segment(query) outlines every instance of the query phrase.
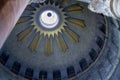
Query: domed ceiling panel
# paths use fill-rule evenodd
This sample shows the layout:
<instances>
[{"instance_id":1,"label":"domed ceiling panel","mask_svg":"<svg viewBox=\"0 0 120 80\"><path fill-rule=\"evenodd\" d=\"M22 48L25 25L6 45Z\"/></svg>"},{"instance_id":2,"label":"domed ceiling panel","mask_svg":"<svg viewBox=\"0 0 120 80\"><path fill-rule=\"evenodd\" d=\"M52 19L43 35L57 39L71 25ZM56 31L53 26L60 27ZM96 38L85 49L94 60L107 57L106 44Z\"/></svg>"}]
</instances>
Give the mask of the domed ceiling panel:
<instances>
[{"instance_id":1,"label":"domed ceiling panel","mask_svg":"<svg viewBox=\"0 0 120 80\"><path fill-rule=\"evenodd\" d=\"M77 27L75 28L81 29L85 27L85 25L84 20L67 15L70 14L83 14L83 9L81 5L77 3L78 4L73 4L66 7L60 7L63 5L57 4L54 1L53 3L49 1L43 4L39 4L36 6L37 5L30 6L26 8L25 12L29 14L32 13L31 15L26 15L28 16L23 15L18 22L18 24L29 22L31 21L31 24L27 25L29 27L19 33L17 36L19 41L23 41L27 40L27 38L31 35L32 31L35 31L36 36L33 40L29 46L29 48L33 51L38 51L40 43L41 43L41 38L44 37L46 38L45 42L44 51L45 54L49 55L53 53L54 53L53 48L55 47L51 44L53 43L52 39L55 38L57 39L57 41L60 51L62 51L64 52L69 48L65 41L63 37L63 33L65 33L72 42L78 42L80 37L76 32L69 28L69 22L72 26L73 27ZM33 10L31 9L34 8Z\"/></svg>"},{"instance_id":2,"label":"domed ceiling panel","mask_svg":"<svg viewBox=\"0 0 120 80\"><path fill-rule=\"evenodd\" d=\"M107 19L103 15L97 14L90 12L87 8L87 4L76 2L73 0L47 0L45 3L41 4L37 3L33 3L27 6L27 7L22 15L19 20L14 29L11 33L4 46L3 47L3 52L1 55L6 58L2 58L3 62L1 62L5 65L8 65L9 69L13 72L17 74L19 74L29 79L33 78L33 75L39 75L39 77L40 78L36 77L37 79L41 79L41 75L43 75L43 79L53 80L52 79L49 74L52 74L54 78L58 79L65 78L65 77L70 78L82 73L90 68L98 59L104 49L105 48L107 39L105 38L108 37L108 26ZM10 60L7 62L8 58ZM63 74L65 75L60 75Z\"/></svg>"}]
</instances>

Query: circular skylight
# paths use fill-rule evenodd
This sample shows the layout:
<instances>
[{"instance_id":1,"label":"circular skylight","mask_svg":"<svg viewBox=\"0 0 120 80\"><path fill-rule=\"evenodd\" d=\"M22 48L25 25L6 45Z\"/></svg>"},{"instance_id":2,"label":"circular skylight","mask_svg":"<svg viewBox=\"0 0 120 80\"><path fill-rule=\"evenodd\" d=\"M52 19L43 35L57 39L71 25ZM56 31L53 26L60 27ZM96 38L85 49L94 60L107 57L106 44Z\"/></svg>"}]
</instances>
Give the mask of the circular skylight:
<instances>
[{"instance_id":1,"label":"circular skylight","mask_svg":"<svg viewBox=\"0 0 120 80\"><path fill-rule=\"evenodd\" d=\"M53 12L55 11L49 10L47 10L43 12L42 13L40 16L40 23L41 23L43 27L48 29L55 28L59 21L59 19L57 13Z\"/></svg>"}]
</instances>

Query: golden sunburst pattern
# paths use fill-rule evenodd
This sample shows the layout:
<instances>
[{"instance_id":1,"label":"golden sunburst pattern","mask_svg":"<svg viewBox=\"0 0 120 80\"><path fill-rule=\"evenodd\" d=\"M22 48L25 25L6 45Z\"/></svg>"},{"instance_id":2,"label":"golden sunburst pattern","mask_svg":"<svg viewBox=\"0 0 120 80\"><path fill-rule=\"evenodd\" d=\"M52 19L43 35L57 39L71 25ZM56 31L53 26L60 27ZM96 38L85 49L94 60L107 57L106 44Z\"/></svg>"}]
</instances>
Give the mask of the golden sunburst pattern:
<instances>
[{"instance_id":1,"label":"golden sunburst pattern","mask_svg":"<svg viewBox=\"0 0 120 80\"><path fill-rule=\"evenodd\" d=\"M58 47L60 51L64 52L69 48L63 36L66 35L67 35L69 39L73 42L79 42L79 38L80 36L73 30L67 25L69 24L73 26L71 27L75 27L77 29L81 29L85 27L85 25L84 20L78 19L80 18L75 18L68 15L75 14L79 14L79 15L83 13L83 8L79 3L70 5L68 6L64 6L64 4L68 3L69 0L60 0L57 2L58 1L47 0L44 4L35 3L28 5L23 14L19 20L16 26L18 28L24 25L26 24L24 23L31 22L26 26L25 26L26 28L19 33L17 34L18 40L23 42L27 40L31 35L33 33L35 33L35 37L34 38L29 45L29 48L33 51L38 51L40 49L40 45L43 37L44 38L45 38L44 42L45 44L44 49L44 53L48 55L54 53L53 39L55 39L57 41Z\"/></svg>"}]
</instances>

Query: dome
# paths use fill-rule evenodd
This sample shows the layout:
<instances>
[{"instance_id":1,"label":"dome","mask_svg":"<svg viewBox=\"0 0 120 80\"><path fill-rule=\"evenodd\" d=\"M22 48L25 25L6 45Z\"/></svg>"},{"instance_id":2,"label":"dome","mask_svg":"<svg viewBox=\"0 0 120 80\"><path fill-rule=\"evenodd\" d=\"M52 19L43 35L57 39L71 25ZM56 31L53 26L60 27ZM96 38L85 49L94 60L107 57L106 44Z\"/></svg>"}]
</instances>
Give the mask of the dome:
<instances>
[{"instance_id":1,"label":"dome","mask_svg":"<svg viewBox=\"0 0 120 80\"><path fill-rule=\"evenodd\" d=\"M1 51L0 55L0 62L5 66L3 67L7 67L11 74L15 75L16 74L20 76L22 78L37 80L66 80L70 79L79 80L87 80L89 74L90 76L90 80L98 80L104 78L104 80L108 79L110 77L117 65L115 64L118 64L116 56L119 56L119 37L119 31L117 30L117 26L111 17L107 17L101 14L97 14L92 12L87 9L87 4L85 3L79 2L72 0L67 1L55 0L46 0L46 2L44 3L32 3L27 6L17 23L14 29L6 41ZM96 75L98 76L93 76Z\"/></svg>"}]
</instances>

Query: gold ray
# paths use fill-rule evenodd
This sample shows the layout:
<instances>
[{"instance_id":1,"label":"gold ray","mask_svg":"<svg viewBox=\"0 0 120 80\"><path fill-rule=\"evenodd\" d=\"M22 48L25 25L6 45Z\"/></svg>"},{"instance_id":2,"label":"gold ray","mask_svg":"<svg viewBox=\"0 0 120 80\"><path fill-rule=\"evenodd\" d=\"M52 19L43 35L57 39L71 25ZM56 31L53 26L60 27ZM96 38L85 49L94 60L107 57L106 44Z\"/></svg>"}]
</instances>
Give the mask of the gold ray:
<instances>
[{"instance_id":1,"label":"gold ray","mask_svg":"<svg viewBox=\"0 0 120 80\"><path fill-rule=\"evenodd\" d=\"M60 4L65 4L70 0L59 0Z\"/></svg>"},{"instance_id":2,"label":"gold ray","mask_svg":"<svg viewBox=\"0 0 120 80\"><path fill-rule=\"evenodd\" d=\"M35 37L29 46L29 48L33 51L38 51L39 47L42 37L43 36L38 33L37 32Z\"/></svg>"},{"instance_id":3,"label":"gold ray","mask_svg":"<svg viewBox=\"0 0 120 80\"><path fill-rule=\"evenodd\" d=\"M23 13L24 14L28 14L26 15L30 16L35 13L33 12L37 9L35 8L33 9L30 5L26 7Z\"/></svg>"},{"instance_id":4,"label":"gold ray","mask_svg":"<svg viewBox=\"0 0 120 80\"><path fill-rule=\"evenodd\" d=\"M61 34L60 34L56 37L58 45L58 46L60 50L61 51L65 52L68 48L68 47L66 43Z\"/></svg>"},{"instance_id":5,"label":"gold ray","mask_svg":"<svg viewBox=\"0 0 120 80\"><path fill-rule=\"evenodd\" d=\"M34 15L34 10L32 11L26 10L22 13L25 14L29 15L27 16L32 16L33 13Z\"/></svg>"},{"instance_id":6,"label":"gold ray","mask_svg":"<svg viewBox=\"0 0 120 80\"><path fill-rule=\"evenodd\" d=\"M27 22L23 23L20 23L15 25L16 28L22 27L22 26L27 24ZM31 22L27 25L31 26L32 23Z\"/></svg>"},{"instance_id":7,"label":"gold ray","mask_svg":"<svg viewBox=\"0 0 120 80\"><path fill-rule=\"evenodd\" d=\"M23 42L24 41L30 36L33 30L33 28L34 27L30 26L29 27L17 35L19 41Z\"/></svg>"},{"instance_id":8,"label":"gold ray","mask_svg":"<svg viewBox=\"0 0 120 80\"><path fill-rule=\"evenodd\" d=\"M23 23L28 21L31 20L31 17L28 16L24 16L22 17L18 20L17 24Z\"/></svg>"},{"instance_id":9,"label":"gold ray","mask_svg":"<svg viewBox=\"0 0 120 80\"><path fill-rule=\"evenodd\" d=\"M67 11L67 14L80 14L84 12L81 10L77 10L75 11Z\"/></svg>"},{"instance_id":10,"label":"gold ray","mask_svg":"<svg viewBox=\"0 0 120 80\"><path fill-rule=\"evenodd\" d=\"M49 55L53 53L53 49L52 42L52 37L48 38L47 36L45 46L45 54Z\"/></svg>"},{"instance_id":11,"label":"gold ray","mask_svg":"<svg viewBox=\"0 0 120 80\"><path fill-rule=\"evenodd\" d=\"M81 6L79 5L81 4L74 4L72 5L65 8L65 9L67 12L74 11L83 11L83 7Z\"/></svg>"},{"instance_id":12,"label":"gold ray","mask_svg":"<svg viewBox=\"0 0 120 80\"><path fill-rule=\"evenodd\" d=\"M22 17L20 18L15 26L16 28L17 26L17 28L22 26L23 25L28 21L32 21L32 18L28 16L26 17Z\"/></svg>"},{"instance_id":13,"label":"gold ray","mask_svg":"<svg viewBox=\"0 0 120 80\"><path fill-rule=\"evenodd\" d=\"M67 20L71 25L77 27L75 28L81 29L85 27L85 25L84 21L80 19L74 18L69 17L68 19L67 17Z\"/></svg>"},{"instance_id":14,"label":"gold ray","mask_svg":"<svg viewBox=\"0 0 120 80\"><path fill-rule=\"evenodd\" d=\"M51 6L51 4L50 0L49 0L47 5Z\"/></svg>"},{"instance_id":15,"label":"gold ray","mask_svg":"<svg viewBox=\"0 0 120 80\"><path fill-rule=\"evenodd\" d=\"M79 36L74 32L70 29L66 28L65 31L65 32L70 39L74 42L79 42Z\"/></svg>"}]
</instances>

